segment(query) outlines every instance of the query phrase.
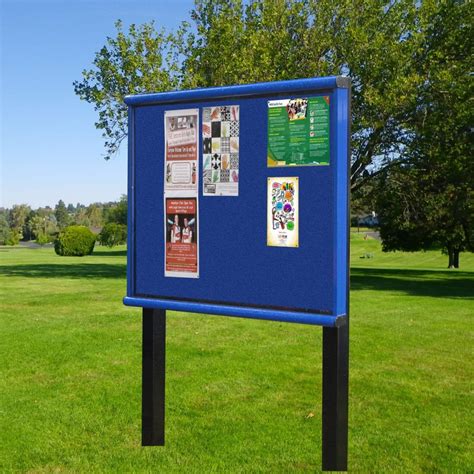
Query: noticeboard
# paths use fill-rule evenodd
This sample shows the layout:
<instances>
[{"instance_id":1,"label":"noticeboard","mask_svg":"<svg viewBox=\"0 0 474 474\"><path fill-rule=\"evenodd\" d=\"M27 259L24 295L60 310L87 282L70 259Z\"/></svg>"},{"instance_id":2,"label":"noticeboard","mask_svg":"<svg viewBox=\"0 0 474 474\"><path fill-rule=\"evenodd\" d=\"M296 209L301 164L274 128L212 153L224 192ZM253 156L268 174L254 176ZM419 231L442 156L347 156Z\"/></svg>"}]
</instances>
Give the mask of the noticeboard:
<instances>
[{"instance_id":1,"label":"noticeboard","mask_svg":"<svg viewBox=\"0 0 474 474\"><path fill-rule=\"evenodd\" d=\"M329 77L131 96L126 98L129 109L129 225L127 287L125 304L147 308L158 308L333 326L343 324L348 311L348 204L350 84L346 77Z\"/></svg>"}]
</instances>

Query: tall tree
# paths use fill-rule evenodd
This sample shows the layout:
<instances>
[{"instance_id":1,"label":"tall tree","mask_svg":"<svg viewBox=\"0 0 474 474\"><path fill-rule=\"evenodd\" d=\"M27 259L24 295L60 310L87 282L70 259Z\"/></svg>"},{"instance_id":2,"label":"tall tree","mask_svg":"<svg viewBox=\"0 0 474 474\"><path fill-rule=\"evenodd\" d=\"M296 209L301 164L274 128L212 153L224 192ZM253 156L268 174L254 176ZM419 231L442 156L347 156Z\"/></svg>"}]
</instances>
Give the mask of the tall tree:
<instances>
[{"instance_id":1,"label":"tall tree","mask_svg":"<svg viewBox=\"0 0 474 474\"><path fill-rule=\"evenodd\" d=\"M13 234L18 237L20 241L27 233L25 230L26 221L31 210L29 206L25 204L21 204L19 205L13 205L9 213L9 222L10 228Z\"/></svg>"},{"instance_id":2,"label":"tall tree","mask_svg":"<svg viewBox=\"0 0 474 474\"><path fill-rule=\"evenodd\" d=\"M420 250L435 245L441 246L449 257L448 267L459 267L459 253L464 250L474 251L474 161L472 157L472 138L474 82L472 76L472 38L474 34L474 11L468 2L451 1L442 3L440 7L432 12L424 46L417 53L420 65L420 74L425 78L418 92L418 104L413 113L412 125L413 139L403 153L409 157L408 164L393 169L385 175L378 190L378 207L381 223L381 234L385 250Z\"/></svg>"},{"instance_id":3,"label":"tall tree","mask_svg":"<svg viewBox=\"0 0 474 474\"><path fill-rule=\"evenodd\" d=\"M60 199L55 207L54 215L55 213L56 220L59 227L61 229L69 225L71 220L64 202Z\"/></svg>"}]
</instances>

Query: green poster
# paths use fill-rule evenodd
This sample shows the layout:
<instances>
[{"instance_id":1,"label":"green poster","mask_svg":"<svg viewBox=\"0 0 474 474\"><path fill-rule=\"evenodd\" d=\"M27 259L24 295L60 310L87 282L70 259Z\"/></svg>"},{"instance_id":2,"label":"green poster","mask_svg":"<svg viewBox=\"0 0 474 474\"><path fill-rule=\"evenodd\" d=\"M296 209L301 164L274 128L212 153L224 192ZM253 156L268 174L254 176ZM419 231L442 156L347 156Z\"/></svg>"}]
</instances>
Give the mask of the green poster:
<instances>
[{"instance_id":1,"label":"green poster","mask_svg":"<svg viewBox=\"0 0 474 474\"><path fill-rule=\"evenodd\" d=\"M329 131L330 125L329 96L320 96L307 98L274 100L268 102L268 139L267 162L269 167L278 166L329 165L330 159L330 152Z\"/></svg>"}]
</instances>

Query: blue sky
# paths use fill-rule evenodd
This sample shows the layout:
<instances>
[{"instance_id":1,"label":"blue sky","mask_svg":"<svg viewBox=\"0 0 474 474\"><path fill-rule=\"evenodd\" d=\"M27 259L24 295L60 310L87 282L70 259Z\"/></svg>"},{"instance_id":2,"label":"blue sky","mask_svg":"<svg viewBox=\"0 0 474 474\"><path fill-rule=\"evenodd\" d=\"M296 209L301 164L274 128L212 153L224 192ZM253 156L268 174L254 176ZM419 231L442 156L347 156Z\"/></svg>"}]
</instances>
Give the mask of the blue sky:
<instances>
[{"instance_id":1,"label":"blue sky","mask_svg":"<svg viewBox=\"0 0 474 474\"><path fill-rule=\"evenodd\" d=\"M138 24L155 20L156 26L174 30L182 20L189 19L189 13L193 6L193 0L0 0L1 35L0 118L1 141L0 146L0 207L10 207L14 204L26 203L34 207L56 204L59 199L72 204L115 200L126 192L126 173L127 151L125 142L118 156L107 162L103 158L103 141L100 133L94 126L96 116L90 104L80 101L73 91L72 82L81 78L81 71L91 65L94 55L105 43L106 37L115 35L114 20L123 19L125 29L131 23Z\"/></svg>"}]
</instances>

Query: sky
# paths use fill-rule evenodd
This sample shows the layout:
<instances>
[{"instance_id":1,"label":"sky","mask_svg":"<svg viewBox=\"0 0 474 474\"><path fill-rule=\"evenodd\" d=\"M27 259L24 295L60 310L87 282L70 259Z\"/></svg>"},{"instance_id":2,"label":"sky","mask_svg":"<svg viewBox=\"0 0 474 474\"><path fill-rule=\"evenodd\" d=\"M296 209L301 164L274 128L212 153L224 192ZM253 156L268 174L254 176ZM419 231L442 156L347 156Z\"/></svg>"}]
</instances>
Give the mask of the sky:
<instances>
[{"instance_id":1,"label":"sky","mask_svg":"<svg viewBox=\"0 0 474 474\"><path fill-rule=\"evenodd\" d=\"M127 192L127 147L124 141L118 155L111 160L105 162L102 133L93 126L97 117L92 105L82 101L74 94L72 82L81 79L82 69L90 68L95 54L106 42L106 37L115 35L114 21L121 18L125 29L132 23L139 24L154 20L157 27L163 26L168 30L175 29L182 20L188 19L193 6L193 0L0 0L0 207L10 207L15 204L28 204L34 208L48 205L52 207L61 199L67 204L115 201Z\"/></svg>"}]
</instances>

